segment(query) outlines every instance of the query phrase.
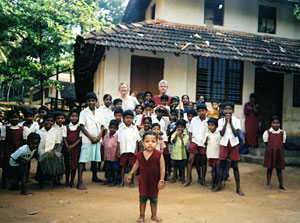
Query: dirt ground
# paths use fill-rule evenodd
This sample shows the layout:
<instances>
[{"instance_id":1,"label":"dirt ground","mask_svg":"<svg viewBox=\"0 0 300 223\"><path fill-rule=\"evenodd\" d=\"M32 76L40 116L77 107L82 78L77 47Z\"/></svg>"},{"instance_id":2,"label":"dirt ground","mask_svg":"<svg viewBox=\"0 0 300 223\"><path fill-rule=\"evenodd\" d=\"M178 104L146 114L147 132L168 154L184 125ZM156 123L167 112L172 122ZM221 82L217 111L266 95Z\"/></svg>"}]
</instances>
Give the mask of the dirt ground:
<instances>
[{"instance_id":1,"label":"dirt ground","mask_svg":"<svg viewBox=\"0 0 300 223\"><path fill-rule=\"evenodd\" d=\"M235 184L232 170L230 181L226 183L225 190L215 193L195 182L188 188L182 188L180 183L171 184L167 183L164 189L159 192L158 215L166 222L194 223L198 222L215 223L220 222L227 223L257 223L274 223L279 222L298 223L300 218L300 168L288 167L283 171L286 191L279 190L276 173L273 173L272 190L265 190L265 170L262 166L254 164L240 163L240 168L242 188L247 196L241 197L235 193ZM90 182L92 172L88 171L83 174L87 191L61 187L51 188L50 186L40 189L34 180L29 181L29 189L35 194L31 196L22 196L17 192L0 190L0 222L48 222L52 223L77 222L91 222L128 223L135 222L138 216L138 187L130 188L127 185L123 188L113 188ZM150 223L150 207L147 205L146 216L146 222ZM98 175L103 178L103 171ZM194 180L196 178L194 169ZM210 179L210 173L207 178Z\"/></svg>"}]
</instances>

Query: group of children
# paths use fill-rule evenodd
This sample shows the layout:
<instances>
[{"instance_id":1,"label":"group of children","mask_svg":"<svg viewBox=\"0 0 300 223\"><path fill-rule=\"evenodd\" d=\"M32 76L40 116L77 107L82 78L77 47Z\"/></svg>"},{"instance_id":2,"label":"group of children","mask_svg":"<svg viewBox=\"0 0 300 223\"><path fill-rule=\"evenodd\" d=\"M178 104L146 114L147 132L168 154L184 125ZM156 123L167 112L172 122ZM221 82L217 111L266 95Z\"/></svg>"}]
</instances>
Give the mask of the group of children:
<instances>
[{"instance_id":1,"label":"group of children","mask_svg":"<svg viewBox=\"0 0 300 223\"><path fill-rule=\"evenodd\" d=\"M99 105L98 99L95 93L91 92L86 95L86 107L83 111L71 110L67 119L63 112L50 113L49 109L44 105L38 110L39 120L34 122L34 114L31 109L24 112L24 121L20 123L20 115L18 110L13 110L7 113L9 124L1 126L2 152L2 187L5 188L8 176L12 174L13 182L10 189L17 189L21 181L21 194L28 194L26 185L30 166L30 159L35 156L38 161L36 178L41 187L45 181L50 181L54 184L60 184L61 174L50 174L44 169L46 165L57 164L52 160L59 159L59 153L63 154L66 186L75 187L82 190L86 189L83 183L82 175L85 168L85 163L91 162L92 182L101 182L106 185L113 186L117 185L124 186L124 173L129 172L127 180L132 188L134 184L134 174L137 172L139 182L141 209L140 221L144 220L145 202L149 199L153 209L152 216L154 220L159 220L156 215L157 194L166 180L175 183L178 179L184 188L192 183L192 168L195 164L198 175L198 181L201 185L206 186L207 161L212 170L212 177L211 190L215 192L220 190L228 168L233 168L236 185L236 192L240 195L244 195L240 185L240 179L238 167L239 155L239 133L241 129L240 120L233 115L235 105L231 102L224 103L219 107L218 101L212 101L212 108L209 112L204 102L196 103L190 102L188 95L182 95L182 108L178 97L172 97L171 102L166 94L160 97L161 104L157 105L153 102L151 92L136 95L139 103L134 110L122 111L122 100L118 98L113 100L110 94L103 95L103 106ZM267 169L267 188L270 188L272 169L276 168L281 189L284 189L281 171L284 167L283 146L286 137L284 131L280 129L280 119L275 115L272 119L272 127L264 133L263 139L267 144L265 156L265 165ZM97 178L97 164L104 160L105 180ZM75 186L75 176L78 168L78 182ZM49 158L49 152L53 153L53 157Z\"/></svg>"}]
</instances>

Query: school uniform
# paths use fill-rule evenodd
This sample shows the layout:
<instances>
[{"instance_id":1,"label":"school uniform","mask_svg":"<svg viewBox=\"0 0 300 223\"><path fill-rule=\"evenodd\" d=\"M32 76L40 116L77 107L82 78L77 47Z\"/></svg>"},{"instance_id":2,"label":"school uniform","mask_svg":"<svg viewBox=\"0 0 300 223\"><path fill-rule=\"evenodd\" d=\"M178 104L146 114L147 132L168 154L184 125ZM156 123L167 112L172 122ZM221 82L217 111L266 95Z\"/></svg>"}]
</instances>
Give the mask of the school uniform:
<instances>
[{"instance_id":1,"label":"school uniform","mask_svg":"<svg viewBox=\"0 0 300 223\"><path fill-rule=\"evenodd\" d=\"M206 139L208 136L209 138L207 145L207 154L208 162L209 166L214 167L216 167L218 164L219 159L220 143L221 137L220 132L216 130L214 133L208 131Z\"/></svg>"},{"instance_id":2,"label":"school uniform","mask_svg":"<svg viewBox=\"0 0 300 223\"><path fill-rule=\"evenodd\" d=\"M109 107L104 106L106 105L102 105L99 109L101 112L104 119L104 128L107 129L109 128L109 124L112 119L113 115L114 115L112 109Z\"/></svg>"},{"instance_id":3,"label":"school uniform","mask_svg":"<svg viewBox=\"0 0 300 223\"><path fill-rule=\"evenodd\" d=\"M95 109L95 113L93 114L91 110L87 106L80 114L79 123L80 125L84 125L85 128L89 133L92 137L98 137L101 131L101 126L104 126L105 122L105 121L101 112L99 109ZM85 134L82 134L82 145L80 154L79 163L96 162L101 162L101 157L100 148L101 144L100 142L93 144Z\"/></svg>"},{"instance_id":4,"label":"school uniform","mask_svg":"<svg viewBox=\"0 0 300 223\"><path fill-rule=\"evenodd\" d=\"M109 132L104 136L102 145L104 146L104 151L105 169L108 170L112 169L116 172L119 168L118 160L117 156L118 138L118 134L116 133L112 135L111 136Z\"/></svg>"},{"instance_id":5,"label":"school uniform","mask_svg":"<svg viewBox=\"0 0 300 223\"><path fill-rule=\"evenodd\" d=\"M42 129L41 129L37 132L40 136L41 138L40 143L38 149L39 161L41 157L41 156L47 152L51 151L55 146L55 145L60 143L61 142L60 135L56 130L56 129L52 127L47 131L44 126Z\"/></svg>"},{"instance_id":6,"label":"school uniform","mask_svg":"<svg viewBox=\"0 0 300 223\"><path fill-rule=\"evenodd\" d=\"M143 121L146 116L147 118L146 114L140 114L142 115L137 115L136 120L136 125L139 126L143 125ZM157 120L156 115L152 114L151 116L152 124L157 123L159 123L158 118Z\"/></svg>"},{"instance_id":7,"label":"school uniform","mask_svg":"<svg viewBox=\"0 0 300 223\"><path fill-rule=\"evenodd\" d=\"M69 125L63 126L62 133L62 137L65 138L70 146L74 144L81 137L80 132L80 127L78 123L74 125L72 122ZM71 152L67 152L67 150L65 146L63 150L65 160L65 164L66 162L69 167L70 165L70 169L73 170L77 169L78 165L79 158L80 154L81 147L81 143L80 143L75 147L73 148Z\"/></svg>"},{"instance_id":8,"label":"school uniform","mask_svg":"<svg viewBox=\"0 0 300 223\"><path fill-rule=\"evenodd\" d=\"M13 176L15 180L21 180L28 172L27 165L21 165L15 161L21 158L28 160L29 163L34 154L36 150L31 151L28 145L23 145L23 146L16 150L10 157L9 164L12 170Z\"/></svg>"},{"instance_id":9,"label":"school uniform","mask_svg":"<svg viewBox=\"0 0 300 223\"><path fill-rule=\"evenodd\" d=\"M23 137L26 141L28 136L31 133L37 133L40 127L38 123L37 122L33 122L30 127L29 127L25 125L24 126L25 121L23 124L24 129L23 130Z\"/></svg>"},{"instance_id":10,"label":"school uniform","mask_svg":"<svg viewBox=\"0 0 300 223\"><path fill-rule=\"evenodd\" d=\"M141 140L138 130L136 126L132 125L131 124L128 128L124 123L123 125L119 127L118 134L118 141L120 145L120 155L121 153L120 160L120 166L125 166L127 162L132 166L133 166L136 160L135 152L136 148L136 142Z\"/></svg>"},{"instance_id":11,"label":"school uniform","mask_svg":"<svg viewBox=\"0 0 300 223\"><path fill-rule=\"evenodd\" d=\"M139 179L138 177L139 186L139 190L140 202L146 202L149 198L151 202L157 203L158 192L159 190L157 186L159 182L160 178L160 166L161 152L157 150L154 150L152 154L149 158L150 159L146 160L143 151L140 151L137 155L137 159L139 163L140 168Z\"/></svg>"},{"instance_id":12,"label":"school uniform","mask_svg":"<svg viewBox=\"0 0 300 223\"><path fill-rule=\"evenodd\" d=\"M224 134L221 138L220 143L220 149L219 160L227 160L228 158L232 161L238 161L240 160L239 149L239 140L238 136L234 136L230 124L228 123ZM233 127L237 130L241 130L240 120L234 116L231 117ZM218 120L218 126L217 131L220 132L223 128L226 122L226 118L223 118Z\"/></svg>"},{"instance_id":13,"label":"school uniform","mask_svg":"<svg viewBox=\"0 0 300 223\"><path fill-rule=\"evenodd\" d=\"M286 134L284 130L279 129L276 131L271 127L270 129L265 131L263 135L263 140L266 144L267 142L267 147L265 151L264 162L264 167L271 169L273 168L280 169L284 169L285 165L284 159L283 146L286 140Z\"/></svg>"},{"instance_id":14,"label":"school uniform","mask_svg":"<svg viewBox=\"0 0 300 223\"><path fill-rule=\"evenodd\" d=\"M65 126L61 125L63 126L60 126L55 123L52 128L54 128L57 132L57 136L60 142L58 144L56 150L57 152L61 152L62 151L63 143L63 135L62 137L63 127Z\"/></svg>"},{"instance_id":15,"label":"school uniform","mask_svg":"<svg viewBox=\"0 0 300 223\"><path fill-rule=\"evenodd\" d=\"M204 120L201 120L199 116L192 118L192 120L190 126L190 131L192 134L192 139L189 145L188 152L191 154L201 154L205 155L206 153L206 149L204 144L205 142L206 136L208 129L207 120L209 119L205 118Z\"/></svg>"},{"instance_id":16,"label":"school uniform","mask_svg":"<svg viewBox=\"0 0 300 223\"><path fill-rule=\"evenodd\" d=\"M39 126L40 129L44 127L45 125L44 120L42 118L37 121L37 122Z\"/></svg>"}]
</instances>

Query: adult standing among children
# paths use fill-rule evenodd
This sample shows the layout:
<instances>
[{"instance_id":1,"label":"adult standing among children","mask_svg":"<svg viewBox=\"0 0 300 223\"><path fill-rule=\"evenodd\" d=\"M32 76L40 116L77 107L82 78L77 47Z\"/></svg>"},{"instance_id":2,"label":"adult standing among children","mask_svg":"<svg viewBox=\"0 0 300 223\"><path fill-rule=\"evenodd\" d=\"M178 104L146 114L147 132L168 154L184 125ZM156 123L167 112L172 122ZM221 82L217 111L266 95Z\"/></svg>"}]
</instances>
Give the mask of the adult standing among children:
<instances>
[{"instance_id":1,"label":"adult standing among children","mask_svg":"<svg viewBox=\"0 0 300 223\"><path fill-rule=\"evenodd\" d=\"M256 97L254 93L250 94L250 100L249 102L245 104L244 108L245 120L246 140L247 143L250 147L257 148L257 136L259 124L259 105L255 103L256 101Z\"/></svg>"},{"instance_id":2,"label":"adult standing among children","mask_svg":"<svg viewBox=\"0 0 300 223\"><path fill-rule=\"evenodd\" d=\"M161 100L161 96L163 95L167 95L168 88L168 84L166 80L161 80L158 85L159 95L155 96L153 99L153 100L155 103L155 105L162 105ZM168 106L170 106L172 97L171 96L167 96L169 97L168 104Z\"/></svg>"},{"instance_id":3,"label":"adult standing among children","mask_svg":"<svg viewBox=\"0 0 300 223\"><path fill-rule=\"evenodd\" d=\"M129 85L125 82L121 82L119 85L120 99L121 97L122 103L122 108L125 112L125 110L129 110L134 111L136 106L136 105L140 104L139 103L135 97L129 95L129 89L130 91Z\"/></svg>"}]
</instances>

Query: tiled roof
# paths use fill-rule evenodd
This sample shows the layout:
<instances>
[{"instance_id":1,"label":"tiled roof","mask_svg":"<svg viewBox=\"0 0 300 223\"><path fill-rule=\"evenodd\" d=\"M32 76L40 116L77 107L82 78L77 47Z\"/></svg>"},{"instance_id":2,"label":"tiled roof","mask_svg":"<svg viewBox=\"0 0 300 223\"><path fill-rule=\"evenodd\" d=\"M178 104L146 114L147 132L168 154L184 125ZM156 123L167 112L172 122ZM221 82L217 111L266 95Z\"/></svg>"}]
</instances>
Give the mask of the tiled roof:
<instances>
[{"instance_id":1,"label":"tiled roof","mask_svg":"<svg viewBox=\"0 0 300 223\"><path fill-rule=\"evenodd\" d=\"M283 38L232 31L226 31L215 29L210 29L205 27L171 23L160 20L152 20L150 21L121 25L109 30L79 36L78 40L84 43L95 44L108 47L126 48L140 50L144 50L156 52L162 52L178 54L186 54L196 56L201 56L248 61L255 63L267 64L293 70L300 70L300 40L296 40Z\"/></svg>"},{"instance_id":2,"label":"tiled roof","mask_svg":"<svg viewBox=\"0 0 300 223\"><path fill-rule=\"evenodd\" d=\"M112 29L99 32L95 32L78 36L75 45L75 79L76 95L79 99L83 100L85 92L93 90L93 76L104 53L106 47L126 48L132 50L146 50L146 51L170 53L177 55L184 54L191 55L195 57L201 56L246 61L261 65L266 65L274 69L300 72L300 40L281 38L268 35L261 35L232 31L227 31L197 26L172 23L161 20L149 20L151 21L119 25ZM85 89L82 88L82 82L85 86Z\"/></svg>"}]
</instances>

